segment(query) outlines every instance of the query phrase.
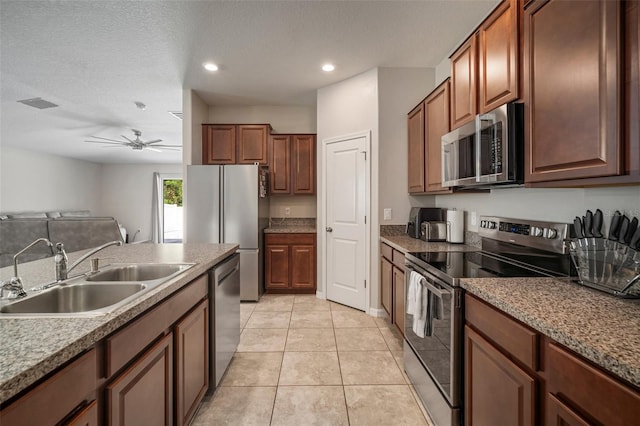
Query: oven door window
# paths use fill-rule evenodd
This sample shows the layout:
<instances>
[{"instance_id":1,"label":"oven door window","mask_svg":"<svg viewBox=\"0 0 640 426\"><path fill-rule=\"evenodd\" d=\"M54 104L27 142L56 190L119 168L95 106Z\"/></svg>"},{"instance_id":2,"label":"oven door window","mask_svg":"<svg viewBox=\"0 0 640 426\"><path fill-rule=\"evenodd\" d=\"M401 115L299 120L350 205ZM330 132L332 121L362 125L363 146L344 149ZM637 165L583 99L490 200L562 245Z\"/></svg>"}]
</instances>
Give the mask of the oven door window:
<instances>
[{"instance_id":1,"label":"oven door window","mask_svg":"<svg viewBox=\"0 0 640 426\"><path fill-rule=\"evenodd\" d=\"M405 337L416 353L421 362L428 371L447 399L451 403L452 325L453 327L452 312L454 302L451 290L428 277L424 277L426 284L422 286L422 300L415 299L417 303L421 304L422 317L406 312L405 319ZM411 297L408 290L407 297Z\"/></svg>"}]
</instances>

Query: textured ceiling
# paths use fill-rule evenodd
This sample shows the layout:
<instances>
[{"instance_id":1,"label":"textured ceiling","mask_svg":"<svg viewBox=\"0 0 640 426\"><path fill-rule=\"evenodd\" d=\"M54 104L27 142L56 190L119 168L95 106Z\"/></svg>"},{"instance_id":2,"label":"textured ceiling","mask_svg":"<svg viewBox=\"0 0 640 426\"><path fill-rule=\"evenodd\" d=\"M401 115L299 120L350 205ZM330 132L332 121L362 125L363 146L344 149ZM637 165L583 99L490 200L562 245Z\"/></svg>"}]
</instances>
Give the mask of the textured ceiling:
<instances>
[{"instance_id":1,"label":"textured ceiling","mask_svg":"<svg viewBox=\"0 0 640 426\"><path fill-rule=\"evenodd\" d=\"M107 148L82 142L92 135L115 139L123 135L131 137L131 128L140 129L145 140L162 138L165 144L181 144L181 122L167 113L182 110L182 88L193 88L209 105L314 105L317 89L376 67L435 67L496 4L499 0L445 1L156 1L4 1L0 2L1 144L103 163L180 163L181 153L137 151L122 148ZM38 96L57 104L58 108L38 110L15 101ZM202 64L206 60L220 64L220 71L214 74L203 71ZM334 62L337 71L329 74L320 71L323 62ZM135 100L147 104L145 112L135 108Z\"/></svg>"}]
</instances>

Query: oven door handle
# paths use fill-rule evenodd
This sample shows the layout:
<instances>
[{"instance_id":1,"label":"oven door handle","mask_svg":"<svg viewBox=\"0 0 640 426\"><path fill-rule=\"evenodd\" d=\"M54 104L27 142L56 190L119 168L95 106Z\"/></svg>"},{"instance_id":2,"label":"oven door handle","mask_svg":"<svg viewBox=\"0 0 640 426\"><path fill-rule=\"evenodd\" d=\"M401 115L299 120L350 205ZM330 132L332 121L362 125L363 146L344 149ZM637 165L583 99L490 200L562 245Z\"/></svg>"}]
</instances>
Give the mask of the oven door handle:
<instances>
[{"instance_id":1,"label":"oven door handle","mask_svg":"<svg viewBox=\"0 0 640 426\"><path fill-rule=\"evenodd\" d=\"M437 288L431 283L425 279L425 280L421 281L423 282L425 287L432 293L438 297L438 298L443 299L444 295L448 295L451 294L449 290L443 289L439 289Z\"/></svg>"}]
</instances>

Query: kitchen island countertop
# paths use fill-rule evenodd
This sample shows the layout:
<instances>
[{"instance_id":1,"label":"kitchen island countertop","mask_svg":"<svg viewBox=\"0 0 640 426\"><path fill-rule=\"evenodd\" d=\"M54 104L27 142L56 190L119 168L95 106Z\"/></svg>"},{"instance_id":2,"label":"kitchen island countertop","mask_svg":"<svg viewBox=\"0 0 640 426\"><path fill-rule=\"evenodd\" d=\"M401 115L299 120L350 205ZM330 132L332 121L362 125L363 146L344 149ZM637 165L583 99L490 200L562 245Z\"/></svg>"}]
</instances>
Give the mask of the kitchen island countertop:
<instances>
[{"instance_id":1,"label":"kitchen island countertop","mask_svg":"<svg viewBox=\"0 0 640 426\"><path fill-rule=\"evenodd\" d=\"M100 252L95 256L104 259L105 264L112 263L195 263L193 267L144 294L109 314L90 317L59 317L0 318L0 403L4 402L85 350L204 273L237 250L237 244L134 244L118 247L110 247ZM51 258L20 264L19 271L26 289L52 281L54 274L54 262ZM13 267L0 268L0 278L6 280L13 275ZM86 251L69 253L70 264ZM88 259L75 272L79 273L89 271Z\"/></svg>"},{"instance_id":2,"label":"kitchen island countertop","mask_svg":"<svg viewBox=\"0 0 640 426\"><path fill-rule=\"evenodd\" d=\"M640 300L630 300L618 298L569 282L569 279L546 278L466 278L461 280L461 286L470 293L512 316L527 325L579 354L605 369L640 388Z\"/></svg>"}]
</instances>

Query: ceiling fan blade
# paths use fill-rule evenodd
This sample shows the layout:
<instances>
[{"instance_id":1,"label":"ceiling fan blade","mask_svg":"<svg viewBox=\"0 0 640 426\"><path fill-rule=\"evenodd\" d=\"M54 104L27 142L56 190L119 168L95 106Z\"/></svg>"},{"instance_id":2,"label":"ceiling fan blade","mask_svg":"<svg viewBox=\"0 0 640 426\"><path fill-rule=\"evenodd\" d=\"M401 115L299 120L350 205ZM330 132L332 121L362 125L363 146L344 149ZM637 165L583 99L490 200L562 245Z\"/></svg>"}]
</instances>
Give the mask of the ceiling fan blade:
<instances>
[{"instance_id":1,"label":"ceiling fan blade","mask_svg":"<svg viewBox=\"0 0 640 426\"><path fill-rule=\"evenodd\" d=\"M163 150L169 151L173 151L177 152L182 151L182 149L170 148L168 148L164 147Z\"/></svg>"},{"instance_id":2,"label":"ceiling fan blade","mask_svg":"<svg viewBox=\"0 0 640 426\"><path fill-rule=\"evenodd\" d=\"M162 144L164 145L154 145L155 147L172 148L178 148L182 149L182 146L180 145L166 145Z\"/></svg>"},{"instance_id":3,"label":"ceiling fan blade","mask_svg":"<svg viewBox=\"0 0 640 426\"><path fill-rule=\"evenodd\" d=\"M158 149L146 146L145 147L144 149L156 152L160 152L161 153L162 151Z\"/></svg>"},{"instance_id":4,"label":"ceiling fan blade","mask_svg":"<svg viewBox=\"0 0 640 426\"><path fill-rule=\"evenodd\" d=\"M147 141L149 142L144 142L145 145L148 145L157 143L162 141L162 139L155 139L157 140Z\"/></svg>"},{"instance_id":5,"label":"ceiling fan blade","mask_svg":"<svg viewBox=\"0 0 640 426\"><path fill-rule=\"evenodd\" d=\"M136 144L134 143L137 143L133 140L132 140L129 138L123 135L120 136L122 137L128 141L128 142Z\"/></svg>"},{"instance_id":6,"label":"ceiling fan blade","mask_svg":"<svg viewBox=\"0 0 640 426\"><path fill-rule=\"evenodd\" d=\"M92 143L106 144L113 145L128 145L127 143L123 142L114 142L98 141L94 141L86 140L83 142Z\"/></svg>"},{"instance_id":7,"label":"ceiling fan blade","mask_svg":"<svg viewBox=\"0 0 640 426\"><path fill-rule=\"evenodd\" d=\"M91 136L92 138L105 140L108 141L122 143L122 141L106 138L103 137Z\"/></svg>"}]
</instances>

